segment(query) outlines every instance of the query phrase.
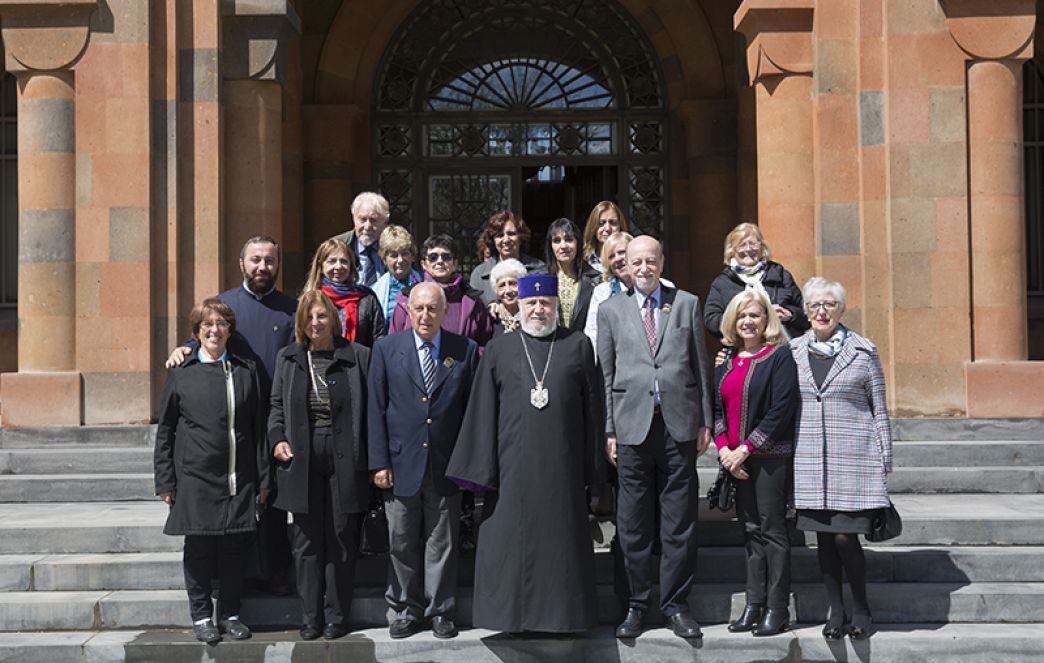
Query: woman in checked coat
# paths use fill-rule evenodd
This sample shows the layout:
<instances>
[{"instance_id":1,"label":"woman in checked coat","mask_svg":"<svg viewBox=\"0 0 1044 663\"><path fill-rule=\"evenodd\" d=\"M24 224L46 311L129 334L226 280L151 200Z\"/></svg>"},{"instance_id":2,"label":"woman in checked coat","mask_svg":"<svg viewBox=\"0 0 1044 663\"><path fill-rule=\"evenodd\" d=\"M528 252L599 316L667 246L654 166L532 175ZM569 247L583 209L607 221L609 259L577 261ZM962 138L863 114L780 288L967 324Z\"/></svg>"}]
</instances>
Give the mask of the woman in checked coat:
<instances>
[{"instance_id":1,"label":"woman in checked coat","mask_svg":"<svg viewBox=\"0 0 1044 663\"><path fill-rule=\"evenodd\" d=\"M866 596L865 561L858 534L868 534L875 511L890 505L886 476L892 469L891 435L883 373L876 347L867 339L839 324L845 309L845 290L841 284L815 276L804 285L803 295L812 330L789 343L797 366L801 403L795 431L794 460L794 495L798 529L816 532L818 556L831 609L823 634L827 639L840 639L846 632L854 639L865 639L872 633L871 616ZM842 591L842 569L847 576L854 603L851 619L846 615Z\"/></svg>"}]
</instances>

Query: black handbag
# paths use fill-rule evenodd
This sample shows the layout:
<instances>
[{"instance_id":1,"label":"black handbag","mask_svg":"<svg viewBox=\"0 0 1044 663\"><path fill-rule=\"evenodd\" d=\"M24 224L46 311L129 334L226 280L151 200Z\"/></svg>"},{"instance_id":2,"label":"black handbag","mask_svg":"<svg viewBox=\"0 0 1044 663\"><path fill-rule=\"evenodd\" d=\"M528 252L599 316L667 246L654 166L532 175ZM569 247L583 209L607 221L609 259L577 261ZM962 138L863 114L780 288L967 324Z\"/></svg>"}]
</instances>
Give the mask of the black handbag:
<instances>
[{"instance_id":1,"label":"black handbag","mask_svg":"<svg viewBox=\"0 0 1044 663\"><path fill-rule=\"evenodd\" d=\"M873 517L870 531L865 537L867 541L874 542L880 542L887 541L899 536L902 532L903 526L902 520L894 505L890 502L888 507L877 509Z\"/></svg>"},{"instance_id":2,"label":"black handbag","mask_svg":"<svg viewBox=\"0 0 1044 663\"><path fill-rule=\"evenodd\" d=\"M359 549L362 555L379 555L386 554L390 551L389 530L384 504L379 491L373 491L369 508L364 514L360 535Z\"/></svg>"},{"instance_id":3,"label":"black handbag","mask_svg":"<svg viewBox=\"0 0 1044 663\"><path fill-rule=\"evenodd\" d=\"M719 471L716 479L707 494L708 503L710 509L717 509L723 512L730 511L733 507L736 487L734 478L730 472L723 466L719 465Z\"/></svg>"}]
</instances>

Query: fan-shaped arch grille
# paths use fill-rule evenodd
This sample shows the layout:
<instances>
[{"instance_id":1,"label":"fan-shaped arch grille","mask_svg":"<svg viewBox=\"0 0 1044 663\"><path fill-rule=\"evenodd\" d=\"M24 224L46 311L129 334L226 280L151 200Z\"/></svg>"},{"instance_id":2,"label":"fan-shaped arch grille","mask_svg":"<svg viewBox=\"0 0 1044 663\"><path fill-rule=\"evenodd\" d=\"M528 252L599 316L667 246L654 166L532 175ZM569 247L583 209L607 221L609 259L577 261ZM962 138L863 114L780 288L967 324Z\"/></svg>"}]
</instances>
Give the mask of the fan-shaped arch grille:
<instances>
[{"instance_id":1,"label":"fan-shaped arch grille","mask_svg":"<svg viewBox=\"0 0 1044 663\"><path fill-rule=\"evenodd\" d=\"M458 110L497 110L520 111L581 108L604 109L614 107L614 98L609 82L598 67L590 67L585 71L561 62L535 58L510 58L478 65L432 90L427 101L427 108L437 111Z\"/></svg>"}]
</instances>

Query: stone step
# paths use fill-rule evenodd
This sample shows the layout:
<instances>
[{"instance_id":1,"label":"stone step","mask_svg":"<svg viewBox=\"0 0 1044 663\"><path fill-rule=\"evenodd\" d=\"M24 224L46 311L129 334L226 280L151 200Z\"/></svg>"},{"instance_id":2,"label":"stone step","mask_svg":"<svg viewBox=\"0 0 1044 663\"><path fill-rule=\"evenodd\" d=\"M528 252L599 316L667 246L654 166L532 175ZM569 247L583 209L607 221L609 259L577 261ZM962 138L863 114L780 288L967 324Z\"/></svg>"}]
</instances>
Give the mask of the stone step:
<instances>
[{"instance_id":1,"label":"stone step","mask_svg":"<svg viewBox=\"0 0 1044 663\"><path fill-rule=\"evenodd\" d=\"M181 590L121 590L113 591L51 592L0 592L0 631L51 630L73 630L187 627L190 623L186 594ZM1044 583L868 583L868 595L876 623L988 623L993 622L1026 623L1044 622ZM689 600L694 617L702 623L723 623L740 615L745 602L742 584L708 584L699 586ZM286 627L300 623L300 603L296 597L249 596L244 598L241 614L246 623L261 627ZM793 586L792 606L798 622L823 622L828 610L824 589L820 583L798 583ZM387 625L387 608L382 588L357 588L351 610L351 624L374 626ZM611 587L601 586L599 592L599 616L601 623L613 623L619 616ZM471 624L471 590L463 587L458 593L458 620L464 627Z\"/></svg>"},{"instance_id":2,"label":"stone step","mask_svg":"<svg viewBox=\"0 0 1044 663\"><path fill-rule=\"evenodd\" d=\"M29 475L77 474L105 474L130 473L151 474L153 470L153 447L139 446L130 447L50 448L14 449L0 449L0 474Z\"/></svg>"},{"instance_id":3,"label":"stone step","mask_svg":"<svg viewBox=\"0 0 1044 663\"><path fill-rule=\"evenodd\" d=\"M0 554L132 552L160 552L181 550L181 538L161 534L168 508L158 500L139 502L104 502L0 504ZM959 545L1044 545L1044 495L896 495L893 500L904 521L904 534L882 546ZM742 531L736 521L702 519L698 532L702 546L733 546L742 544ZM794 533L796 541L814 545L815 534ZM717 519L725 517L715 511Z\"/></svg>"},{"instance_id":4,"label":"stone step","mask_svg":"<svg viewBox=\"0 0 1044 663\"><path fill-rule=\"evenodd\" d=\"M155 486L153 473L143 474L62 474L40 475L10 475L0 476L0 502L13 503L48 502L109 502L157 500L154 494Z\"/></svg>"},{"instance_id":5,"label":"stone step","mask_svg":"<svg viewBox=\"0 0 1044 663\"><path fill-rule=\"evenodd\" d=\"M0 555L0 591L82 591L172 589L184 589L181 552L117 553L50 555ZM1044 582L1044 546L926 548L894 547L866 547L867 575L870 582L953 583L980 582ZM739 547L703 548L699 554L696 579L698 584L743 583L746 575L744 550ZM360 587L377 588L385 586L388 561L386 556L360 558L356 568L356 584ZM793 548L792 553L792 577L794 582L814 583L822 579L814 548ZM597 578L600 584L611 585L613 581L612 557L607 549L596 551ZM460 565L459 585L469 588L473 582L473 559L463 558Z\"/></svg>"},{"instance_id":6,"label":"stone step","mask_svg":"<svg viewBox=\"0 0 1044 663\"><path fill-rule=\"evenodd\" d=\"M1040 661L1039 644L1044 635L1043 624L884 624L868 642L826 642L820 634L820 625L798 625L776 637L754 638L746 633L729 633L724 625L705 625L703 639L692 643L679 639L662 627L652 626L634 641L617 641L610 626L599 627L580 637L513 637L481 629L464 630L455 640L438 640L428 631L403 640L391 640L385 628L360 629L337 641L301 642L295 629L255 633L252 639L238 642L226 639L214 648L195 641L190 629L0 633L0 660L69 661L100 663L123 663L128 660L167 663L196 660L293 661L300 663L324 663L328 661L426 661L432 663L500 663L504 661L560 663L632 663L704 660L726 663L748 663L752 661L785 661L792 663L832 661L872 661L876 663L908 663L915 660L936 663L980 663L984 661Z\"/></svg>"},{"instance_id":7,"label":"stone step","mask_svg":"<svg viewBox=\"0 0 1044 663\"><path fill-rule=\"evenodd\" d=\"M50 427L15 429L17 428L0 428L0 448L8 449L23 448L74 448L95 447L154 447L156 425L114 425L106 426Z\"/></svg>"},{"instance_id":8,"label":"stone step","mask_svg":"<svg viewBox=\"0 0 1044 663\"><path fill-rule=\"evenodd\" d=\"M1020 440L1039 441L1044 440L1044 418L1004 419L974 419L955 417L914 417L910 418L892 418L893 437L897 440Z\"/></svg>"}]
</instances>

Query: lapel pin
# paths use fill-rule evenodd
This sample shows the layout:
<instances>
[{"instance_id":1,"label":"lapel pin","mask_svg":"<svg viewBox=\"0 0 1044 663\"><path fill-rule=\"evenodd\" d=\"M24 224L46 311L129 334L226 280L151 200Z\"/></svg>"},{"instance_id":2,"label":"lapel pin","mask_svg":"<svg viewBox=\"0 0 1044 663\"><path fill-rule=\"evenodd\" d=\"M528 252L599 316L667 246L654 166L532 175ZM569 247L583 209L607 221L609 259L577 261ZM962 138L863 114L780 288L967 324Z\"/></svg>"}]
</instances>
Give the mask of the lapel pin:
<instances>
[{"instance_id":1,"label":"lapel pin","mask_svg":"<svg viewBox=\"0 0 1044 663\"><path fill-rule=\"evenodd\" d=\"M447 357L442 361L443 365L447 368L452 368L455 363L455 360L451 357Z\"/></svg>"}]
</instances>

